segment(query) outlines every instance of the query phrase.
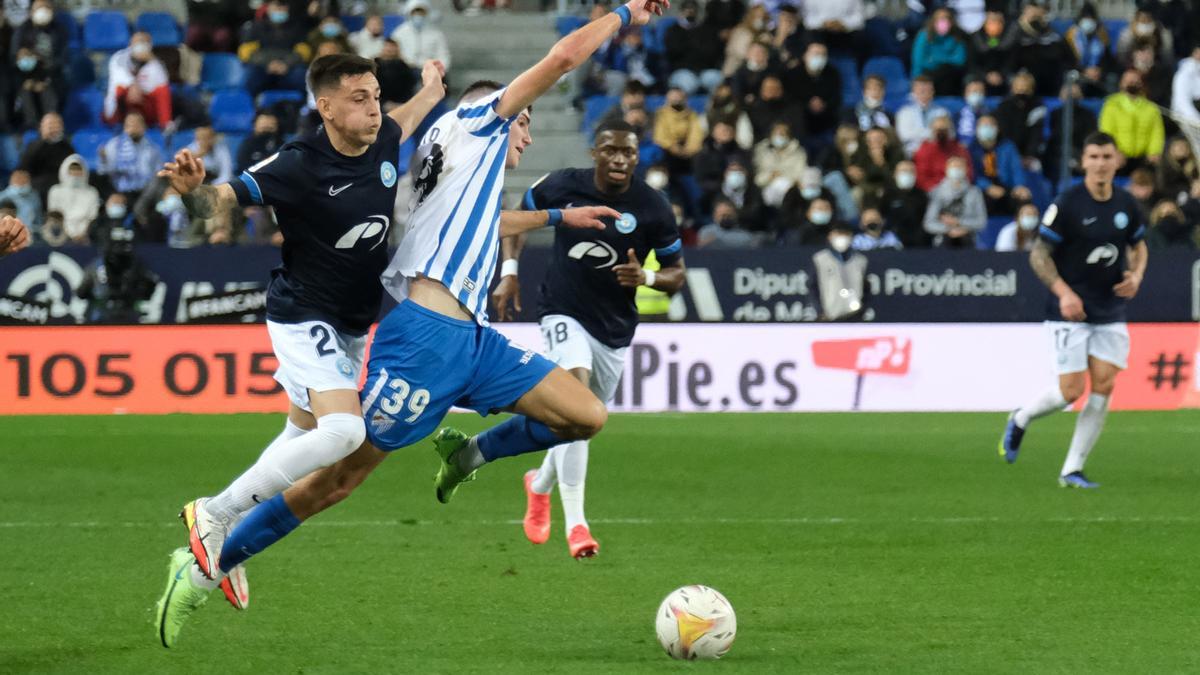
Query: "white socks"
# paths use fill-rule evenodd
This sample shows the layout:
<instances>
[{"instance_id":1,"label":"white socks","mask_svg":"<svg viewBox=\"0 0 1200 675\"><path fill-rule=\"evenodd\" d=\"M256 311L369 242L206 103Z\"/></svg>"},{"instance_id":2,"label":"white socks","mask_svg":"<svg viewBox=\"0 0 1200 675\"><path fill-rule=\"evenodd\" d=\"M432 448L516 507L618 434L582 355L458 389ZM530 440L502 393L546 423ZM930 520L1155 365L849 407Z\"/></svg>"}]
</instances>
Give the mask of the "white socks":
<instances>
[{"instance_id":1,"label":"white socks","mask_svg":"<svg viewBox=\"0 0 1200 675\"><path fill-rule=\"evenodd\" d=\"M230 523L241 514L281 492L297 480L319 469L333 464L355 451L365 439L365 425L361 417L346 413L332 413L319 418L316 429L284 439L295 427L289 423L283 434L266 449L255 464L248 469L220 494L208 501L207 508L212 514Z\"/></svg>"},{"instance_id":2,"label":"white socks","mask_svg":"<svg viewBox=\"0 0 1200 675\"><path fill-rule=\"evenodd\" d=\"M1101 394L1092 393L1088 398L1086 403L1078 416L1074 432L1067 457L1061 472L1063 476L1082 470L1089 454L1096 442L1103 428L1108 408L1109 397Z\"/></svg>"},{"instance_id":3,"label":"white socks","mask_svg":"<svg viewBox=\"0 0 1200 675\"><path fill-rule=\"evenodd\" d=\"M1068 404L1056 383L1051 389L1044 392L1031 402L1017 410L1014 416L1016 424L1022 428L1027 428L1031 421L1062 409Z\"/></svg>"},{"instance_id":4,"label":"white socks","mask_svg":"<svg viewBox=\"0 0 1200 675\"><path fill-rule=\"evenodd\" d=\"M197 563L193 562L189 565L189 575L193 584L201 588L204 588L210 591L215 589L219 586L222 575L219 575L216 580L207 578L200 569Z\"/></svg>"},{"instance_id":5,"label":"white socks","mask_svg":"<svg viewBox=\"0 0 1200 675\"><path fill-rule=\"evenodd\" d=\"M584 486L586 478L588 455L588 441L581 440L553 447L549 450L531 486L533 491L540 494L547 494L551 492L557 479L563 509L567 535L577 525L587 525L584 513Z\"/></svg>"}]
</instances>

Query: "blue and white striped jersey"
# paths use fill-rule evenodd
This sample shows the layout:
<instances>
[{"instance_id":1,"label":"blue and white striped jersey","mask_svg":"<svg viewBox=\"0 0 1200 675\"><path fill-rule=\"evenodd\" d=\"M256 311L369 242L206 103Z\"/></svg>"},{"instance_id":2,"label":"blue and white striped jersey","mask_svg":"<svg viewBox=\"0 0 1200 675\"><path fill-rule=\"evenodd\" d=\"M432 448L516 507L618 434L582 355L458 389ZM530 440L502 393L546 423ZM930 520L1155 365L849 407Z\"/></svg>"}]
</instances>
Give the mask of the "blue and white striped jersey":
<instances>
[{"instance_id":1,"label":"blue and white striped jersey","mask_svg":"<svg viewBox=\"0 0 1200 675\"><path fill-rule=\"evenodd\" d=\"M385 288L400 302L407 296L408 280L419 275L442 282L475 317L481 325L487 325L487 295L499 252L499 219L510 128L515 118L502 118L495 111L503 89L485 97L460 105L437 120L421 140L413 161L413 202L407 229L399 249L381 278Z\"/></svg>"}]
</instances>

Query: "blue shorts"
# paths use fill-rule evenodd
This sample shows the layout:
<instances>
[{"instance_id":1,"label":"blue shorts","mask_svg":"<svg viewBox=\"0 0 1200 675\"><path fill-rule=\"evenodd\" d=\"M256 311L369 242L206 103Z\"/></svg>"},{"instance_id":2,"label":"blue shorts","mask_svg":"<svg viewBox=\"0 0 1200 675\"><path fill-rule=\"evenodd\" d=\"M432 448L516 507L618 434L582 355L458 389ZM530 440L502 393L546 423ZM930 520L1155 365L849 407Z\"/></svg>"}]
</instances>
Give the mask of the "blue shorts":
<instances>
[{"instance_id":1,"label":"blue shorts","mask_svg":"<svg viewBox=\"0 0 1200 675\"><path fill-rule=\"evenodd\" d=\"M390 451L416 443L433 432L453 406L475 410L482 415L488 415L510 407L545 378L556 366L538 353L515 344L492 328L439 314L406 300L389 313L378 326L371 348L362 400L368 438L379 450Z\"/></svg>"}]
</instances>

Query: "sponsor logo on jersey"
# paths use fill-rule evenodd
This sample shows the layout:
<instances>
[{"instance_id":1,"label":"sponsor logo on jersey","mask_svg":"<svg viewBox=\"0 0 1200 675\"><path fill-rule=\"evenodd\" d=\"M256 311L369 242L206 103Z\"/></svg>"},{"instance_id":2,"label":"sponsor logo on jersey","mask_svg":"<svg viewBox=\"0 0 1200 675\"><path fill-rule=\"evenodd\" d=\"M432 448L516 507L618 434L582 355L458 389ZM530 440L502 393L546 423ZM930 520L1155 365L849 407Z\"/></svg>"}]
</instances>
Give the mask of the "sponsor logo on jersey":
<instances>
[{"instance_id":1,"label":"sponsor logo on jersey","mask_svg":"<svg viewBox=\"0 0 1200 675\"><path fill-rule=\"evenodd\" d=\"M568 252L569 258L590 264L597 269L603 269L613 266L617 260L617 252L609 245L601 241L586 241L575 244Z\"/></svg>"},{"instance_id":2,"label":"sponsor logo on jersey","mask_svg":"<svg viewBox=\"0 0 1200 675\"><path fill-rule=\"evenodd\" d=\"M395 423L395 419L378 410L372 415L371 422L372 426L377 434L381 434L385 433L393 427Z\"/></svg>"},{"instance_id":3,"label":"sponsor logo on jersey","mask_svg":"<svg viewBox=\"0 0 1200 675\"><path fill-rule=\"evenodd\" d=\"M622 234L630 234L637 228L637 219L632 213L624 212L619 219L615 220L615 227L618 232Z\"/></svg>"},{"instance_id":4,"label":"sponsor logo on jersey","mask_svg":"<svg viewBox=\"0 0 1200 675\"><path fill-rule=\"evenodd\" d=\"M334 197L338 196L339 194L353 185L353 183L348 183L336 189L332 186L330 186L329 191L329 196Z\"/></svg>"},{"instance_id":5,"label":"sponsor logo on jersey","mask_svg":"<svg viewBox=\"0 0 1200 675\"><path fill-rule=\"evenodd\" d=\"M368 221L357 224L348 230L335 244L336 249L347 249L352 248L360 241L368 241L375 237L379 238L371 247L371 251L386 241L386 234L390 225L390 219L383 215L371 215Z\"/></svg>"},{"instance_id":6,"label":"sponsor logo on jersey","mask_svg":"<svg viewBox=\"0 0 1200 675\"><path fill-rule=\"evenodd\" d=\"M1123 211L1117 213L1114 217L1113 223L1116 228L1122 230L1128 226L1129 222L1129 216Z\"/></svg>"},{"instance_id":7,"label":"sponsor logo on jersey","mask_svg":"<svg viewBox=\"0 0 1200 675\"><path fill-rule=\"evenodd\" d=\"M396 183L398 175L396 168L390 161L385 160L380 166L380 177L381 181L386 188L392 188Z\"/></svg>"},{"instance_id":8,"label":"sponsor logo on jersey","mask_svg":"<svg viewBox=\"0 0 1200 675\"><path fill-rule=\"evenodd\" d=\"M1119 257L1119 250L1115 245L1110 243L1094 248L1088 255L1086 261L1089 264L1098 264L1103 262L1105 267L1111 266L1116 263Z\"/></svg>"}]
</instances>

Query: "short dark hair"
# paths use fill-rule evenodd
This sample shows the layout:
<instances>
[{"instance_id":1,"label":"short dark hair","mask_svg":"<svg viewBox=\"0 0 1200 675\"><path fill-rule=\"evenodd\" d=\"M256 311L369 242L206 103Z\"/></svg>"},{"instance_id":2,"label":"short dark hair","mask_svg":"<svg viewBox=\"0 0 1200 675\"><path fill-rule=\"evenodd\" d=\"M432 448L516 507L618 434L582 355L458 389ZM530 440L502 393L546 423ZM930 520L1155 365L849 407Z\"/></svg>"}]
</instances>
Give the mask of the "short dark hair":
<instances>
[{"instance_id":1,"label":"short dark hair","mask_svg":"<svg viewBox=\"0 0 1200 675\"><path fill-rule=\"evenodd\" d=\"M327 89L339 86L343 77L361 75L367 73L376 74L376 66L374 61L352 54L340 53L323 56L314 60L310 66L307 75L307 84L314 96Z\"/></svg>"},{"instance_id":2,"label":"short dark hair","mask_svg":"<svg viewBox=\"0 0 1200 675\"><path fill-rule=\"evenodd\" d=\"M926 74L921 74L912 79L913 83L921 82L922 83L927 83L933 85L934 81L932 77Z\"/></svg>"},{"instance_id":3,"label":"short dark hair","mask_svg":"<svg viewBox=\"0 0 1200 675\"><path fill-rule=\"evenodd\" d=\"M1102 146L1111 145L1116 146L1115 139L1110 135L1106 133L1097 131L1091 133L1084 139L1083 148L1090 146Z\"/></svg>"},{"instance_id":4,"label":"short dark hair","mask_svg":"<svg viewBox=\"0 0 1200 675\"><path fill-rule=\"evenodd\" d=\"M603 133L607 132L626 133L631 133L636 135L636 131L632 125L621 119L615 119L606 121L598 126L593 137L593 141Z\"/></svg>"},{"instance_id":5,"label":"short dark hair","mask_svg":"<svg viewBox=\"0 0 1200 675\"><path fill-rule=\"evenodd\" d=\"M498 91L505 87L502 83L492 80L477 80L468 85L460 97L460 101L468 99L471 95L481 91L488 93Z\"/></svg>"},{"instance_id":6,"label":"short dark hair","mask_svg":"<svg viewBox=\"0 0 1200 675\"><path fill-rule=\"evenodd\" d=\"M886 88L887 84L887 79L883 75L877 74L870 74L865 77L863 81L864 86L871 81L875 81L879 83L882 87Z\"/></svg>"},{"instance_id":7,"label":"short dark hair","mask_svg":"<svg viewBox=\"0 0 1200 675\"><path fill-rule=\"evenodd\" d=\"M643 83L637 80L629 79L625 85L623 91L624 94L641 94L643 95L647 93L647 88Z\"/></svg>"}]
</instances>

